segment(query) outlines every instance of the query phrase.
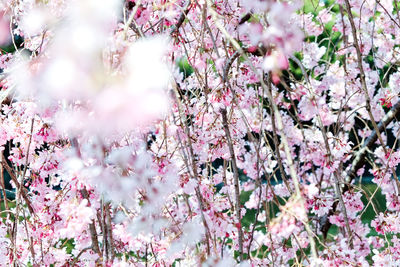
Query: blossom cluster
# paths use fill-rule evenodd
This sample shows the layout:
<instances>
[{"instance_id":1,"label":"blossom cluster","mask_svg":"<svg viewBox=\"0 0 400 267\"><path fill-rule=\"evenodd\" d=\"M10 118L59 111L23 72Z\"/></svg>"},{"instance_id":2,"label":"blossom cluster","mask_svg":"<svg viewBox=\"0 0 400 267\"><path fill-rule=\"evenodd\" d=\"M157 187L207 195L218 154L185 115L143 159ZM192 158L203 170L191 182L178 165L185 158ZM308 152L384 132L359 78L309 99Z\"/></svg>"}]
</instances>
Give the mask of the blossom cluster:
<instances>
[{"instance_id":1,"label":"blossom cluster","mask_svg":"<svg viewBox=\"0 0 400 267\"><path fill-rule=\"evenodd\" d=\"M339 1L211 0L110 0L106 1L82 0L15 1L5 0L0 3L0 219L0 266L289 266L294 264L316 266L398 266L400 262L400 194L399 167L400 61L400 20L397 1L343 0Z\"/></svg>"}]
</instances>

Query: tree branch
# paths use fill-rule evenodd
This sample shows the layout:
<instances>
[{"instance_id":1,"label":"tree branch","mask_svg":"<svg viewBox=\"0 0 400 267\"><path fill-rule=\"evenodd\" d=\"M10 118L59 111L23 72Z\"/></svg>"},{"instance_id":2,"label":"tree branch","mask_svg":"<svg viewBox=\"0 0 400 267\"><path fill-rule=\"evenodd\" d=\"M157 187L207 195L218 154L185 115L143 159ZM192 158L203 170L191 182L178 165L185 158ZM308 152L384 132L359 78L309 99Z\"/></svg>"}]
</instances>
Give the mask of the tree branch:
<instances>
[{"instance_id":1,"label":"tree branch","mask_svg":"<svg viewBox=\"0 0 400 267\"><path fill-rule=\"evenodd\" d=\"M367 152L378 139L378 134L386 128L394 119L400 112L400 101L398 101L390 110L379 123L377 126L379 133L374 130L371 134L365 141L361 148L356 152L354 156L351 164L351 168L347 171L345 180L346 184L343 189L343 193L349 190L349 186L348 186L357 175L357 171L365 164L365 159ZM337 209L337 201L328 214L324 216L321 220L323 223L320 229L326 239L326 237L331 225L329 221L329 217L335 213Z\"/></svg>"},{"instance_id":2,"label":"tree branch","mask_svg":"<svg viewBox=\"0 0 400 267\"><path fill-rule=\"evenodd\" d=\"M171 27L171 31L170 34L172 36L177 34L185 19L191 8L191 1L189 0L184 10L181 14L176 24Z\"/></svg>"},{"instance_id":3,"label":"tree branch","mask_svg":"<svg viewBox=\"0 0 400 267\"><path fill-rule=\"evenodd\" d=\"M235 202L236 216L238 221L238 227L237 225L238 230L239 256L241 262L243 259L243 233L241 225L241 221L240 198L239 175L236 161L236 157L235 155L232 141L228 124L227 113L226 109L224 108L225 109L221 109L222 121L230 153L233 171L234 173L235 200Z\"/></svg>"}]
</instances>

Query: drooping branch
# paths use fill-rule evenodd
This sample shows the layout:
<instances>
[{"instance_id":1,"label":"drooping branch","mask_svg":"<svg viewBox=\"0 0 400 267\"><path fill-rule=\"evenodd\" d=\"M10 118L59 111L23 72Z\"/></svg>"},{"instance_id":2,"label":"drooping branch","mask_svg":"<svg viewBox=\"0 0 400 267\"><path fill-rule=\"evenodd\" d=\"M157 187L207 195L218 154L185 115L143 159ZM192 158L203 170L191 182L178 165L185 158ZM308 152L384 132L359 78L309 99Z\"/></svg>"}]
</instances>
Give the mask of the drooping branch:
<instances>
[{"instance_id":1,"label":"drooping branch","mask_svg":"<svg viewBox=\"0 0 400 267\"><path fill-rule=\"evenodd\" d=\"M98 243L98 236L95 225L95 220L93 219L91 223L89 224L89 228L92 244L91 248L92 247L94 251L98 254L100 258L102 257L100 249ZM83 198L88 200L89 204L90 203L89 194L85 187L84 189L83 189L80 191L82 195Z\"/></svg>"},{"instance_id":2,"label":"drooping branch","mask_svg":"<svg viewBox=\"0 0 400 267\"><path fill-rule=\"evenodd\" d=\"M334 178L334 185L336 196L339 201L342 213L344 218L346 231L348 236L348 240L350 248L353 248L352 233L346 208L343 198L343 193L340 185L341 177L338 170L336 169L333 174ZM327 153L328 160L332 162L333 161L332 154L329 144L328 137L327 133L324 127L320 113L317 110L316 115L318 124L322 134ZM303 64L295 56L291 56L291 59L298 64L303 74L306 81L310 86L308 90L311 96L310 101L316 106L318 106L315 100L316 98L315 94L313 90L307 73Z\"/></svg>"},{"instance_id":3,"label":"drooping branch","mask_svg":"<svg viewBox=\"0 0 400 267\"><path fill-rule=\"evenodd\" d=\"M357 31L354 20L349 0L345 0L345 2L347 10L348 18L351 26L354 45L354 46L356 50L357 58L357 62L359 70L361 86L362 90L363 91L365 95L366 107L369 117L377 136L386 154L386 149L382 138L380 134L380 130L378 128L376 124L375 119L372 113L371 104L371 100L368 91L368 89L366 81L366 77L363 65L363 60L361 51L360 46L358 40Z\"/></svg>"},{"instance_id":4,"label":"drooping branch","mask_svg":"<svg viewBox=\"0 0 400 267\"><path fill-rule=\"evenodd\" d=\"M210 13L212 14L215 24L224 35L231 42L233 46L239 54L243 56L246 62L248 62L250 68L257 76L263 89L267 93L267 97L269 101L272 106L272 110L276 115L277 127L281 135L281 141L283 145L286 156L286 160L292 177L295 189L296 196L300 202L304 214L308 214L307 213L304 200L302 197L300 186L299 179L294 166L293 160L287 138L283 130L283 122L277 106L272 95L271 88L271 82L269 79L268 88L265 83L263 78L260 74L247 55L243 49L240 45L227 31L218 21L218 14L212 9L210 9ZM309 239L311 251L313 258L318 258L315 241L313 235L312 231L309 224L308 218L306 218L304 225Z\"/></svg>"},{"instance_id":5,"label":"drooping branch","mask_svg":"<svg viewBox=\"0 0 400 267\"><path fill-rule=\"evenodd\" d=\"M9 174L12 180L15 184L16 188L19 188L22 196L27 206L30 213L34 215L34 211L32 207L31 203L27 194L27 191L25 187L21 186L21 185L18 180L13 171L13 170L4 159L4 155L3 157L2 166L4 167Z\"/></svg>"},{"instance_id":6,"label":"drooping branch","mask_svg":"<svg viewBox=\"0 0 400 267\"><path fill-rule=\"evenodd\" d=\"M381 132L391 123L400 112L400 101L398 101L390 110L379 123L377 126L379 132L373 131L369 137L365 141L365 142L359 151L356 153L352 162L351 169L347 173L345 182L349 183L356 177L356 173L364 164L367 151L371 148L373 144L377 141L379 133Z\"/></svg>"},{"instance_id":7,"label":"drooping branch","mask_svg":"<svg viewBox=\"0 0 400 267\"><path fill-rule=\"evenodd\" d=\"M235 51L230 58L229 58L225 64L223 71L223 77L222 75L223 81L225 84L228 80L228 77L229 71L231 67L234 62L240 55L239 51Z\"/></svg>"},{"instance_id":8,"label":"drooping branch","mask_svg":"<svg viewBox=\"0 0 400 267\"><path fill-rule=\"evenodd\" d=\"M234 149L230 132L228 122L226 109L222 109L221 112L222 118L222 122L224 129L230 153L231 158L231 162L233 170L234 176L235 199L235 203L236 215L238 222L238 234L239 252L239 256L240 260L243 260L243 233L241 225L240 194L239 180L239 176Z\"/></svg>"},{"instance_id":9,"label":"drooping branch","mask_svg":"<svg viewBox=\"0 0 400 267\"><path fill-rule=\"evenodd\" d=\"M207 254L210 255L210 242L211 236L210 229L204 214L205 208L203 199L200 188L200 184L199 182L200 178L195 160L195 156L190 136L191 136L190 129L183 117L183 112L181 107L181 103L178 96L179 92L179 84L175 82L174 85L173 98L177 106L179 114L179 120L182 126L187 137L188 143L188 149L189 156L186 153L184 147L183 143L178 133L177 135L182 152L185 164L188 170L192 169L192 173L189 172L193 179L198 182L195 188L195 193L199 206L201 216L202 220L205 230L206 243L207 249ZM189 155L191 160L191 166L190 168ZM177 120L174 116L174 120L179 121Z\"/></svg>"},{"instance_id":10,"label":"drooping branch","mask_svg":"<svg viewBox=\"0 0 400 267\"><path fill-rule=\"evenodd\" d=\"M176 24L171 27L170 35L172 36L176 34L179 30L179 29L182 25L190 10L192 5L191 1L188 1L188 2L185 8L181 14Z\"/></svg>"},{"instance_id":11,"label":"drooping branch","mask_svg":"<svg viewBox=\"0 0 400 267\"><path fill-rule=\"evenodd\" d=\"M378 134L384 130L395 118L400 112L400 101L398 101L390 110L379 123L377 126L378 131L373 130L371 134L365 141L361 148L354 154L350 169L347 171L345 179L346 184L342 190L343 193L349 190L348 184L352 182L357 175L357 171L365 164L365 160L367 152L373 145L378 139ZM327 215L326 215L320 220L323 222L321 228L320 228L325 238L332 224L329 221L329 217L335 213L337 209L337 203L332 207L332 208Z\"/></svg>"},{"instance_id":12,"label":"drooping branch","mask_svg":"<svg viewBox=\"0 0 400 267\"><path fill-rule=\"evenodd\" d=\"M223 77L223 81L225 84L228 80L228 77L229 71L231 67L234 62L241 54L241 52L239 51L235 51L227 61L225 65L223 70L223 74L222 79ZM261 45L256 48L258 49L243 48L243 52L245 52L254 56L263 56L267 53L267 49L265 46Z\"/></svg>"}]
</instances>

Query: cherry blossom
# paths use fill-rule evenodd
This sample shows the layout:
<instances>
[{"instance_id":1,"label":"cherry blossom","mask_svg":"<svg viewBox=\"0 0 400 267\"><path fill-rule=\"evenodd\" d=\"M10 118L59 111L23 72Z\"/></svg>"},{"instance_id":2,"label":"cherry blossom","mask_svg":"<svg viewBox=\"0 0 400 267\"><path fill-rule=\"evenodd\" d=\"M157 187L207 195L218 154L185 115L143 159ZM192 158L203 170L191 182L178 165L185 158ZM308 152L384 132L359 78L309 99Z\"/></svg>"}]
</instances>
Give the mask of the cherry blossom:
<instances>
[{"instance_id":1,"label":"cherry blossom","mask_svg":"<svg viewBox=\"0 0 400 267\"><path fill-rule=\"evenodd\" d=\"M328 266L399 266L400 242L396 235L400 232L399 131L399 17L397 1L252 1L244 0L216 1L114 0L102 2L91 0L4 1L0 5L0 266L289 266L293 265Z\"/></svg>"}]
</instances>

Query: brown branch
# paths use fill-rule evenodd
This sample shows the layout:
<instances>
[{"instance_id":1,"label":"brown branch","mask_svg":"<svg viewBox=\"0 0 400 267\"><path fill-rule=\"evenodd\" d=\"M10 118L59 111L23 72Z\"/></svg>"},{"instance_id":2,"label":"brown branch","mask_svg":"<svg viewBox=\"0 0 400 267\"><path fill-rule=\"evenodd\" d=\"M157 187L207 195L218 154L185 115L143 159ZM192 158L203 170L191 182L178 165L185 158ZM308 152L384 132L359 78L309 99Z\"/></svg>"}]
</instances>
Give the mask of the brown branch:
<instances>
[{"instance_id":1,"label":"brown branch","mask_svg":"<svg viewBox=\"0 0 400 267\"><path fill-rule=\"evenodd\" d=\"M175 82L174 85L173 98L177 105L179 114L179 119L182 126L183 127L188 140L188 147L190 155L192 168L192 173L190 173L190 169L189 158L186 153L184 147L185 147L178 132L177 135L178 141L181 147L184 162L188 170L190 175L198 182L195 189L196 197L199 203L200 212L203 224L205 228L205 233L207 250L207 254L210 255L210 245L211 233L204 215L205 207L203 199L201 194L200 187L200 182L199 175L195 161L195 157L192 144L191 139L190 129L185 120L183 116L181 105L178 95L179 95L179 84ZM177 120L174 115L172 115L176 124Z\"/></svg>"},{"instance_id":2,"label":"brown branch","mask_svg":"<svg viewBox=\"0 0 400 267\"><path fill-rule=\"evenodd\" d=\"M311 229L307 215L307 211L304 200L301 193L300 185L300 181L295 168L293 159L291 153L290 147L285 133L284 132L284 127L281 115L277 106L274 100L272 92L272 82L269 74L268 79L268 86L264 82L263 77L260 77L261 86L264 87L271 106L272 106L272 111L275 115L277 130L279 131L282 145L283 145L286 156L286 163L289 168L289 173L292 178L293 183L295 188L295 195L299 200L306 218L304 225L309 238L311 253L314 258L318 258L318 255L314 238L313 237L313 233ZM254 66L251 67L255 70Z\"/></svg>"},{"instance_id":3,"label":"brown branch","mask_svg":"<svg viewBox=\"0 0 400 267\"><path fill-rule=\"evenodd\" d=\"M238 25L239 25L243 24L249 20L250 20L251 16L252 16L252 12L248 12L250 13L245 14L240 20L238 23Z\"/></svg>"},{"instance_id":4,"label":"brown branch","mask_svg":"<svg viewBox=\"0 0 400 267\"><path fill-rule=\"evenodd\" d=\"M227 113L226 109L221 109L222 121L230 153L231 158L231 162L234 174L234 178L235 196L236 200L235 203L236 215L238 222L238 227L237 225L238 230L239 256L241 262L243 259L243 233L241 225L241 221L240 198L239 175L236 161L236 157L235 155L232 141L228 124Z\"/></svg>"},{"instance_id":5,"label":"brown branch","mask_svg":"<svg viewBox=\"0 0 400 267\"><path fill-rule=\"evenodd\" d=\"M93 222L89 224L89 229L91 237L92 245L93 249L100 257L100 258L102 257L98 243L97 233L96 228L94 224L94 220L91 221ZM88 203L90 203L88 191L85 188L80 191L80 192L84 198L88 200Z\"/></svg>"},{"instance_id":6,"label":"brown branch","mask_svg":"<svg viewBox=\"0 0 400 267\"><path fill-rule=\"evenodd\" d=\"M226 83L228 81L227 76L228 78L229 71L233 63L241 54L241 52L239 51L235 51L227 61L223 70L223 73L222 78L224 83ZM268 50L265 46L261 45L254 50L249 48L243 48L243 51L254 56L264 56L268 51Z\"/></svg>"},{"instance_id":7,"label":"brown branch","mask_svg":"<svg viewBox=\"0 0 400 267\"><path fill-rule=\"evenodd\" d=\"M347 212L343 198L340 183L340 175L337 169L334 172L335 183L334 185L336 194L340 204L345 221L345 225L348 237L348 240L350 248L353 248L352 237L352 232L351 230ZM331 151L328 140L328 137L318 110L316 114L318 123L322 133L324 142L327 152L327 156L330 162L333 160ZM315 99L316 99L315 93L312 91L312 87L307 73L302 63L296 57L292 56L292 60L296 62L299 66L307 82L310 86L309 91L311 95L310 101L316 106L318 106Z\"/></svg>"},{"instance_id":8,"label":"brown branch","mask_svg":"<svg viewBox=\"0 0 400 267\"><path fill-rule=\"evenodd\" d=\"M4 154L0 153L0 184L3 196L4 206L5 210L9 210L8 201L6 193L5 183L4 178L4 172L3 165L2 161L3 155Z\"/></svg>"},{"instance_id":9,"label":"brown branch","mask_svg":"<svg viewBox=\"0 0 400 267\"><path fill-rule=\"evenodd\" d=\"M365 141L361 148L356 152L354 156L351 164L351 168L347 171L345 180L346 184L342 190L343 193L349 190L349 186L348 186L357 175L357 171L365 164L365 160L367 152L378 139L378 133L374 130L371 134ZM400 112L400 101L395 104L379 123L377 127L380 132L384 130L394 119ZM335 213L337 209L337 201L327 215L321 218L322 224L320 229L326 239L326 237L331 225L329 221L329 217Z\"/></svg>"},{"instance_id":10,"label":"brown branch","mask_svg":"<svg viewBox=\"0 0 400 267\"><path fill-rule=\"evenodd\" d=\"M273 136L273 141L276 152L276 158L278 162L278 165L281 176L284 183L291 195L293 192L289 185L283 165L283 161L281 156L280 153L278 137L275 120L275 114L272 110L272 107L271 109L271 121Z\"/></svg>"},{"instance_id":11,"label":"brown branch","mask_svg":"<svg viewBox=\"0 0 400 267\"><path fill-rule=\"evenodd\" d=\"M112 208L110 203L108 203L105 208L107 227L107 233L109 240L109 253L111 257L112 260L114 260L115 256L115 250L114 241L112 233L112 222L110 212L111 208Z\"/></svg>"},{"instance_id":12,"label":"brown branch","mask_svg":"<svg viewBox=\"0 0 400 267\"><path fill-rule=\"evenodd\" d=\"M75 265L78 261L81 255L86 251L92 248L92 246L88 246L90 247L87 247L81 250L73 261L71 265L71 266L75 266Z\"/></svg>"},{"instance_id":13,"label":"brown branch","mask_svg":"<svg viewBox=\"0 0 400 267\"><path fill-rule=\"evenodd\" d=\"M181 27L190 10L192 5L190 0L189 1L186 6L184 10L181 14L176 24L171 27L171 30L170 35L173 36L173 35L177 35L178 32L180 27Z\"/></svg>"},{"instance_id":14,"label":"brown branch","mask_svg":"<svg viewBox=\"0 0 400 267\"><path fill-rule=\"evenodd\" d=\"M33 214L34 212L30 201L27 195L27 190L25 187L21 186L19 182L12 169L4 159L2 162L2 165L6 170L9 174L12 180L15 184L16 188L21 188L20 193L21 191L22 196L25 201L30 213Z\"/></svg>"},{"instance_id":15,"label":"brown branch","mask_svg":"<svg viewBox=\"0 0 400 267\"><path fill-rule=\"evenodd\" d=\"M99 260L103 257L102 256L99 246L95 224L94 225L95 220L93 218L92 223L89 224L89 229L91 237L92 245L93 249L99 256L100 257ZM74 137L71 141L72 146L75 148L78 156L81 157L81 152L79 146L78 140L75 138ZM80 192L83 198L87 199L89 204L90 204L89 194L85 187L80 191Z\"/></svg>"},{"instance_id":16,"label":"brown branch","mask_svg":"<svg viewBox=\"0 0 400 267\"><path fill-rule=\"evenodd\" d=\"M350 0L345 0L346 7L347 9L348 19L349 19L352 31L354 46L356 50L357 58L357 62L360 74L361 87L365 95L366 103L366 108L371 122L385 153L387 152L382 138L379 131L371 110L371 101L370 97L368 93L368 90L366 82L366 77L363 66L363 60L361 50L358 41L357 30L354 21L353 15L351 11L351 7L349 1Z\"/></svg>"},{"instance_id":17,"label":"brown branch","mask_svg":"<svg viewBox=\"0 0 400 267\"><path fill-rule=\"evenodd\" d=\"M227 83L228 79L227 78L229 71L234 61L240 56L240 52L239 51L235 51L232 55L227 61L223 70L223 74L222 78L224 83Z\"/></svg>"}]
</instances>

